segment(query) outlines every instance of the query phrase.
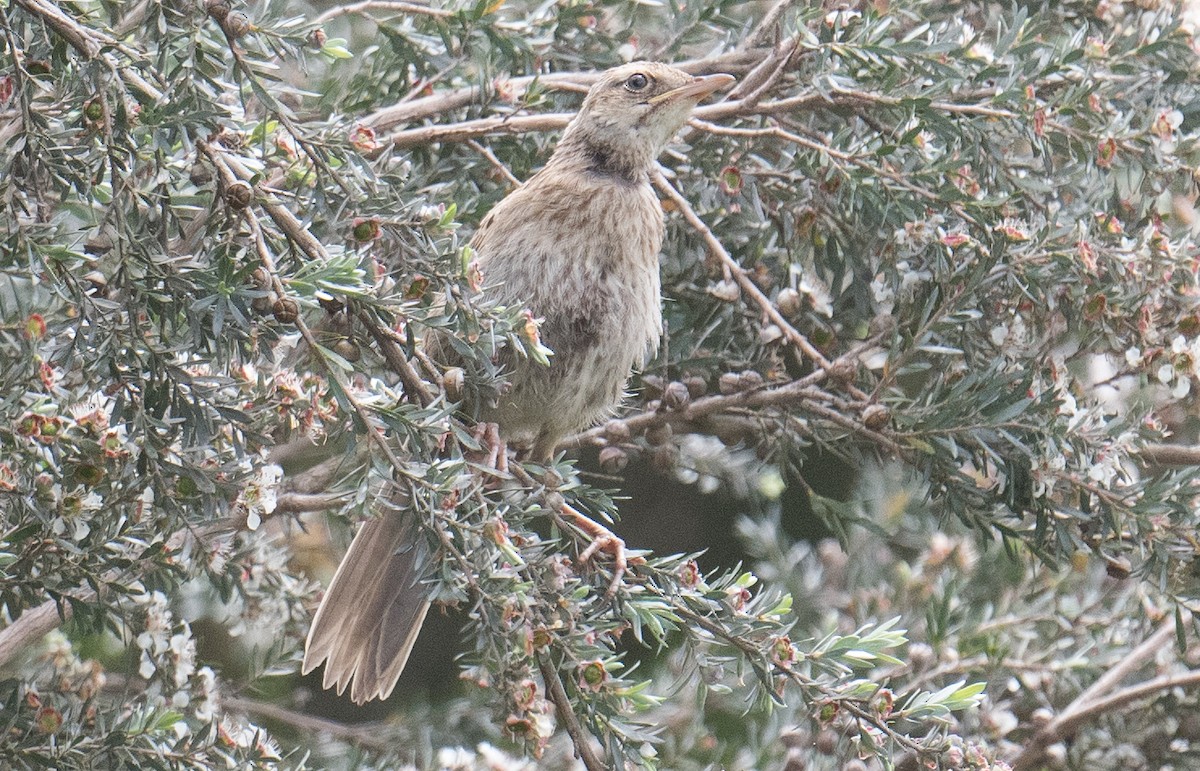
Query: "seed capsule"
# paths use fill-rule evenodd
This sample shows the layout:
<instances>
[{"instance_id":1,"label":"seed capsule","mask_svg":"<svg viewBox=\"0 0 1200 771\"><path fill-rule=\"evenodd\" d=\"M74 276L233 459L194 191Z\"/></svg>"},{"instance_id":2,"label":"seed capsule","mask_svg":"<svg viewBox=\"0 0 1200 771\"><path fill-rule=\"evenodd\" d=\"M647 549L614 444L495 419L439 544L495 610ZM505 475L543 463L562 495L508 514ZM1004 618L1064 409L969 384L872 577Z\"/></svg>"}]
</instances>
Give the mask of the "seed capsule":
<instances>
[{"instance_id":1,"label":"seed capsule","mask_svg":"<svg viewBox=\"0 0 1200 771\"><path fill-rule=\"evenodd\" d=\"M662 404L666 409L673 410L680 410L687 406L690 399L690 393L686 385L678 381L674 381L667 385L662 398Z\"/></svg>"},{"instance_id":2,"label":"seed capsule","mask_svg":"<svg viewBox=\"0 0 1200 771\"><path fill-rule=\"evenodd\" d=\"M649 428L645 434L647 442L652 446L658 446L666 444L671 438L673 432L670 425L666 423L660 423Z\"/></svg>"},{"instance_id":3,"label":"seed capsule","mask_svg":"<svg viewBox=\"0 0 1200 771\"><path fill-rule=\"evenodd\" d=\"M627 465L629 460L628 455L623 449L613 446L608 446L601 449L599 456L599 462L603 470L608 473L613 474L621 472Z\"/></svg>"},{"instance_id":4,"label":"seed capsule","mask_svg":"<svg viewBox=\"0 0 1200 771\"><path fill-rule=\"evenodd\" d=\"M238 11L233 12L229 12L221 23L223 29L230 38L237 39L245 35L255 28L248 14Z\"/></svg>"},{"instance_id":5,"label":"seed capsule","mask_svg":"<svg viewBox=\"0 0 1200 771\"><path fill-rule=\"evenodd\" d=\"M197 160L190 168L189 173L189 179L196 187L202 187L211 182L213 175L211 170L207 165Z\"/></svg>"},{"instance_id":6,"label":"seed capsule","mask_svg":"<svg viewBox=\"0 0 1200 771\"><path fill-rule=\"evenodd\" d=\"M862 414L862 419L865 426L872 430L878 430L888 425L890 421L890 410L885 406L878 404L871 404L864 408Z\"/></svg>"},{"instance_id":7,"label":"seed capsule","mask_svg":"<svg viewBox=\"0 0 1200 771\"><path fill-rule=\"evenodd\" d=\"M463 369L459 367L452 367L447 369L443 376L443 386L448 400L454 402L459 402L463 400L465 389L465 373Z\"/></svg>"},{"instance_id":8,"label":"seed capsule","mask_svg":"<svg viewBox=\"0 0 1200 771\"><path fill-rule=\"evenodd\" d=\"M248 207L253 198L253 189L247 182L239 180L230 185L225 192L225 202L232 208L236 210L242 210Z\"/></svg>"},{"instance_id":9,"label":"seed capsule","mask_svg":"<svg viewBox=\"0 0 1200 771\"><path fill-rule=\"evenodd\" d=\"M603 430L604 438L611 444L618 444L626 442L631 439L631 432L629 426L625 421L618 419L611 419L605 423Z\"/></svg>"},{"instance_id":10,"label":"seed capsule","mask_svg":"<svg viewBox=\"0 0 1200 771\"><path fill-rule=\"evenodd\" d=\"M762 386L764 382L762 375L754 370L745 370L739 376L739 382L740 390L748 390Z\"/></svg>"},{"instance_id":11,"label":"seed capsule","mask_svg":"<svg viewBox=\"0 0 1200 771\"><path fill-rule=\"evenodd\" d=\"M274 301L272 308L272 312L276 320L282 323L289 324L293 323L298 319L299 313L299 307L296 301L289 298L281 298Z\"/></svg>"},{"instance_id":12,"label":"seed capsule","mask_svg":"<svg viewBox=\"0 0 1200 771\"><path fill-rule=\"evenodd\" d=\"M353 363L358 361L361 357L361 349L357 344L348 339L342 339L337 341L333 348L334 352L347 361Z\"/></svg>"}]
</instances>

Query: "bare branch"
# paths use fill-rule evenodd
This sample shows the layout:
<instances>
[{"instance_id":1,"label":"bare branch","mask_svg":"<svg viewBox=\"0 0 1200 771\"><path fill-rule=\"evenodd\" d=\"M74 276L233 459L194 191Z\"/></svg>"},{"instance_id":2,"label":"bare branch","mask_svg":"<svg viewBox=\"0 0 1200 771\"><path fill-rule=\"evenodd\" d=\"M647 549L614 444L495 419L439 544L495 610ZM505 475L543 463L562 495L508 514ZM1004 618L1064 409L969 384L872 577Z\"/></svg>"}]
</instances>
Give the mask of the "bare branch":
<instances>
[{"instance_id":1,"label":"bare branch","mask_svg":"<svg viewBox=\"0 0 1200 771\"><path fill-rule=\"evenodd\" d=\"M1109 710L1168 688L1184 685L1200 685L1200 672L1164 676L1118 692L1107 698L1103 695L1132 672L1150 663L1155 652L1170 643L1175 631L1174 619L1168 619L1148 638L1129 652L1093 684L1085 690L1055 718L1033 736L1013 762L1014 771L1035 767L1043 759L1047 747L1072 735L1085 722Z\"/></svg>"}]
</instances>

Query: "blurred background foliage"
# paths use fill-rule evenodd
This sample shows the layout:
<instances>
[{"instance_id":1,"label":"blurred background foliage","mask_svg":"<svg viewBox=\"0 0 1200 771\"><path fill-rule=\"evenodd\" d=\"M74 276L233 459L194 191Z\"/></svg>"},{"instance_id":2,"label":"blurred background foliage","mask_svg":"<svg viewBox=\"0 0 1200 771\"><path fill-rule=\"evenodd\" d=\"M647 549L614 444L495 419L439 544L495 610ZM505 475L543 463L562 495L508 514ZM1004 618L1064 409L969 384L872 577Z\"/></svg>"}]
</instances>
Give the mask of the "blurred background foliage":
<instances>
[{"instance_id":1,"label":"blurred background foliage","mask_svg":"<svg viewBox=\"0 0 1200 771\"><path fill-rule=\"evenodd\" d=\"M218 0L14 0L0 10L0 720L0 764L16 768L982 768L1163 769L1197 765L1197 538L1195 385L1200 371L1196 197L1200 114L1194 7L1155 0L1047 3L566 1L364 2L336 6ZM667 336L615 420L570 439L552 470L514 465L517 490L488 484L458 401L502 386L492 353L499 345L538 351L523 310L478 303L467 241L487 209L543 163L595 71L640 57L740 78L726 100L702 108L663 159L658 188L669 223L662 261ZM430 545L436 607L394 698L357 709L296 672L309 617L356 520L372 515L413 516ZM559 502L605 517L643 558L608 601L609 565L576 561L587 541L552 514ZM420 357L419 340L432 328L448 330L467 364L451 373Z\"/></svg>"}]
</instances>

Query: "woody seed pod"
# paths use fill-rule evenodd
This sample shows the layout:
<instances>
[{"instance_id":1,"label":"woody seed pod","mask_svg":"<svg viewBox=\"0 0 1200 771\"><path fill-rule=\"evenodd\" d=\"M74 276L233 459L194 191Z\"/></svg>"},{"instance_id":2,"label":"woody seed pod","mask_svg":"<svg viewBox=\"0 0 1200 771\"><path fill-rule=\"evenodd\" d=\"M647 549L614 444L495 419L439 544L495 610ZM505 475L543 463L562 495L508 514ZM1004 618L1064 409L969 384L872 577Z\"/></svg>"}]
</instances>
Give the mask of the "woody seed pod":
<instances>
[{"instance_id":1,"label":"woody seed pod","mask_svg":"<svg viewBox=\"0 0 1200 771\"><path fill-rule=\"evenodd\" d=\"M623 449L613 446L608 446L601 449L599 456L599 461L600 465L605 472L612 474L621 472L627 465L629 460L628 455Z\"/></svg>"},{"instance_id":2,"label":"woody seed pod","mask_svg":"<svg viewBox=\"0 0 1200 771\"><path fill-rule=\"evenodd\" d=\"M221 23L222 28L230 38L237 39L245 35L253 30L254 26L249 16L243 12L235 11L227 14L225 18Z\"/></svg>"},{"instance_id":3,"label":"woody seed pod","mask_svg":"<svg viewBox=\"0 0 1200 771\"><path fill-rule=\"evenodd\" d=\"M239 180L228 186L225 192L225 202L232 208L236 210L242 210L248 207L253 198L253 188L245 181Z\"/></svg>"},{"instance_id":4,"label":"woody seed pod","mask_svg":"<svg viewBox=\"0 0 1200 771\"><path fill-rule=\"evenodd\" d=\"M617 444L629 441L631 437L631 432L629 426L625 421L618 419L611 419L605 423L603 430L604 438L611 444Z\"/></svg>"},{"instance_id":5,"label":"woody seed pod","mask_svg":"<svg viewBox=\"0 0 1200 771\"><path fill-rule=\"evenodd\" d=\"M667 443L671 438L673 432L670 425L666 423L660 423L648 429L645 434L647 442L652 446L658 446Z\"/></svg>"},{"instance_id":6,"label":"woody seed pod","mask_svg":"<svg viewBox=\"0 0 1200 771\"><path fill-rule=\"evenodd\" d=\"M680 410L687 406L690 399L690 393L686 385L678 381L674 381L667 385L662 398L662 405L669 410Z\"/></svg>"},{"instance_id":7,"label":"woody seed pod","mask_svg":"<svg viewBox=\"0 0 1200 771\"><path fill-rule=\"evenodd\" d=\"M196 161L190 168L189 173L189 180L198 187L206 186L212 179L212 172L207 165L200 161Z\"/></svg>"},{"instance_id":8,"label":"woody seed pod","mask_svg":"<svg viewBox=\"0 0 1200 771\"><path fill-rule=\"evenodd\" d=\"M465 390L465 373L463 369L459 367L452 367L447 369L443 376L443 386L446 393L447 399L453 402L458 402L462 401Z\"/></svg>"},{"instance_id":9,"label":"woody seed pod","mask_svg":"<svg viewBox=\"0 0 1200 771\"><path fill-rule=\"evenodd\" d=\"M666 384L662 377L655 375L644 375L642 379L644 386L644 397L648 400L659 398L663 394Z\"/></svg>"},{"instance_id":10,"label":"woody seed pod","mask_svg":"<svg viewBox=\"0 0 1200 771\"><path fill-rule=\"evenodd\" d=\"M830 376L835 380L842 383L850 383L854 381L858 373L859 366L857 359L851 358L844 358L833 361L828 371Z\"/></svg>"},{"instance_id":11,"label":"woody seed pod","mask_svg":"<svg viewBox=\"0 0 1200 771\"><path fill-rule=\"evenodd\" d=\"M280 298L275 300L272 306L272 312L276 320L282 323L289 324L293 323L298 319L299 313L299 307L296 301L290 298Z\"/></svg>"},{"instance_id":12,"label":"woody seed pod","mask_svg":"<svg viewBox=\"0 0 1200 771\"><path fill-rule=\"evenodd\" d=\"M359 346L351 340L343 338L335 343L333 351L347 361L353 363L358 361L361 357L361 350Z\"/></svg>"},{"instance_id":13,"label":"woody seed pod","mask_svg":"<svg viewBox=\"0 0 1200 771\"><path fill-rule=\"evenodd\" d=\"M749 390L763 385L764 380L761 374L754 370L745 370L739 376L739 390Z\"/></svg>"},{"instance_id":14,"label":"woody seed pod","mask_svg":"<svg viewBox=\"0 0 1200 771\"><path fill-rule=\"evenodd\" d=\"M222 23L232 10L229 0L206 0L204 7L207 14L215 20Z\"/></svg>"},{"instance_id":15,"label":"woody seed pod","mask_svg":"<svg viewBox=\"0 0 1200 771\"><path fill-rule=\"evenodd\" d=\"M890 421L890 410L885 406L878 404L871 404L864 408L862 414L862 419L865 426L872 430L878 430L886 426Z\"/></svg>"}]
</instances>

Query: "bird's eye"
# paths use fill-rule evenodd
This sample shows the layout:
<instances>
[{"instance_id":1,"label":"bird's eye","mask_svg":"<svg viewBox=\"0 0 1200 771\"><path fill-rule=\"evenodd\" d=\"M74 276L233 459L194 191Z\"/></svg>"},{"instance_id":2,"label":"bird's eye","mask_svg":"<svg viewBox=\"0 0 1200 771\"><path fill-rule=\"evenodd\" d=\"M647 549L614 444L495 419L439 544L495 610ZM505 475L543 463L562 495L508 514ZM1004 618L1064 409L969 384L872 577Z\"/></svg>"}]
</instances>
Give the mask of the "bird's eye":
<instances>
[{"instance_id":1,"label":"bird's eye","mask_svg":"<svg viewBox=\"0 0 1200 771\"><path fill-rule=\"evenodd\" d=\"M649 84L649 80L647 76L641 73L635 73L628 78L625 82L625 88L632 92L639 92L645 89Z\"/></svg>"}]
</instances>

